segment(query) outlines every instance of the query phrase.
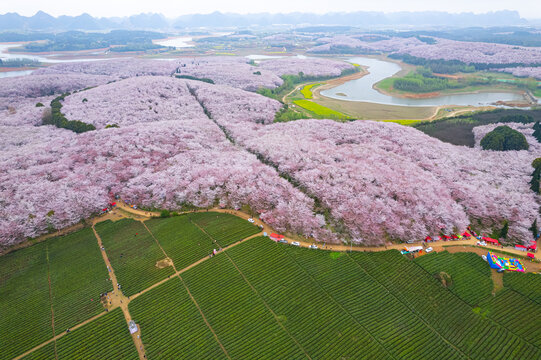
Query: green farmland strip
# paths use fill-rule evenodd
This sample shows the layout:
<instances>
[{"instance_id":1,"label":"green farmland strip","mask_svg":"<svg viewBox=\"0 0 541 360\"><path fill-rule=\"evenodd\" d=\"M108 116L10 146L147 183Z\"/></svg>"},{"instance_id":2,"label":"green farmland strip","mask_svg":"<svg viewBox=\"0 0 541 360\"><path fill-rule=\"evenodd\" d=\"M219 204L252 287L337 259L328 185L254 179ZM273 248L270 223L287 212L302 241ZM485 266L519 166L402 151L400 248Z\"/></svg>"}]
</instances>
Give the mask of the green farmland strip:
<instances>
[{"instance_id":1,"label":"green farmland strip","mask_svg":"<svg viewBox=\"0 0 541 360\"><path fill-rule=\"evenodd\" d=\"M514 290L519 293L529 298L533 301L540 305L541 305L541 274L527 273L509 272L505 272L503 278L504 282L504 286Z\"/></svg>"},{"instance_id":2,"label":"green farmland strip","mask_svg":"<svg viewBox=\"0 0 541 360\"><path fill-rule=\"evenodd\" d=\"M443 337L469 357L476 359L486 358L495 359L530 359L541 358L541 353L538 348L530 344L496 323L474 312L473 308L442 286L441 283L417 265L404 257L397 250L377 253L354 253L350 255L356 262L391 293L412 311L416 313Z\"/></svg>"},{"instance_id":3,"label":"green farmland strip","mask_svg":"<svg viewBox=\"0 0 541 360\"><path fill-rule=\"evenodd\" d=\"M463 358L460 353L447 344L431 329L427 326L413 313L368 274L360 269L352 259L344 253L331 253L287 246L280 246L292 258L311 276L321 285L323 289L360 323L366 327L370 334L380 341L395 358L404 359L456 359Z\"/></svg>"},{"instance_id":4,"label":"green farmland strip","mask_svg":"<svg viewBox=\"0 0 541 360\"><path fill-rule=\"evenodd\" d=\"M303 87L300 92L304 97L306 99L312 99L313 97L312 88L317 86L321 85L320 83L316 83L314 84L310 84Z\"/></svg>"},{"instance_id":5,"label":"green farmland strip","mask_svg":"<svg viewBox=\"0 0 541 360\"><path fill-rule=\"evenodd\" d=\"M57 340L57 351L59 360L80 359L86 359L90 360L101 359L138 359L138 354L130 334L124 317L121 309L118 308L84 326L69 333Z\"/></svg>"},{"instance_id":6,"label":"green farmland strip","mask_svg":"<svg viewBox=\"0 0 541 360\"><path fill-rule=\"evenodd\" d=\"M202 212L198 213L189 214L190 219L210 235L215 240L216 240L219 246L224 247L260 232L260 229L256 226L245 220L231 214L212 212Z\"/></svg>"},{"instance_id":7,"label":"green farmland strip","mask_svg":"<svg viewBox=\"0 0 541 360\"><path fill-rule=\"evenodd\" d=\"M391 358L385 349L375 341L365 329L334 303L324 291L281 249L280 245L270 241L262 236L250 240L227 251L233 260L248 280L256 289L272 310L282 319L283 324L314 359L380 359Z\"/></svg>"},{"instance_id":8,"label":"green farmland strip","mask_svg":"<svg viewBox=\"0 0 541 360\"><path fill-rule=\"evenodd\" d=\"M92 229L88 228L69 235L49 240L49 257L54 315L55 315L55 329L57 334L105 310L100 301L100 294L112 290L112 285L95 236Z\"/></svg>"},{"instance_id":9,"label":"green farmland strip","mask_svg":"<svg viewBox=\"0 0 541 360\"><path fill-rule=\"evenodd\" d=\"M481 304L481 313L485 314L500 324L541 349L541 307L530 299L512 290L504 289L497 294L495 298L487 300L484 304Z\"/></svg>"},{"instance_id":10,"label":"green farmland strip","mask_svg":"<svg viewBox=\"0 0 541 360\"><path fill-rule=\"evenodd\" d=\"M351 119L351 117L337 111L331 109L309 100L294 100L294 104L311 112L318 116L323 118L334 119L344 120Z\"/></svg>"},{"instance_id":11,"label":"green farmland strip","mask_svg":"<svg viewBox=\"0 0 541 360\"><path fill-rule=\"evenodd\" d=\"M493 285L491 277L490 269L478 254L472 253L460 253L452 254L445 251L437 253L436 252L419 257L414 261L418 264L433 276L439 276L443 272L450 276L450 284L447 285L449 290L472 306L476 306L484 299L491 296Z\"/></svg>"},{"instance_id":12,"label":"green farmland strip","mask_svg":"<svg viewBox=\"0 0 541 360\"><path fill-rule=\"evenodd\" d=\"M52 318L49 294L47 256L46 251L47 243L43 242L8 254L0 257L0 359L10 359L23 353L53 337L51 322Z\"/></svg>"},{"instance_id":13,"label":"green farmland strip","mask_svg":"<svg viewBox=\"0 0 541 360\"><path fill-rule=\"evenodd\" d=\"M208 328L196 307L189 297L187 292L179 279L176 277L137 298L129 304L130 312L132 316L141 328L142 339L148 359L222 359L226 357Z\"/></svg>"},{"instance_id":14,"label":"green farmland strip","mask_svg":"<svg viewBox=\"0 0 541 360\"><path fill-rule=\"evenodd\" d=\"M54 342L52 342L22 358L24 360L51 360L55 359Z\"/></svg>"},{"instance_id":15,"label":"green farmland strip","mask_svg":"<svg viewBox=\"0 0 541 360\"><path fill-rule=\"evenodd\" d=\"M218 247L212 239L191 222L188 216L182 215L164 219L157 218L146 221L145 224L158 240L167 254L173 261L177 269L177 271L209 255L213 249Z\"/></svg>"},{"instance_id":16,"label":"green farmland strip","mask_svg":"<svg viewBox=\"0 0 541 360\"><path fill-rule=\"evenodd\" d=\"M126 219L115 222L107 221L97 224L95 227L102 240L106 252L117 277L118 282L122 286L122 290L127 296L132 295L144 289L174 273L173 268L169 266L161 269L156 266L157 262L166 258L163 253L143 224L137 221L129 219Z\"/></svg>"},{"instance_id":17,"label":"green farmland strip","mask_svg":"<svg viewBox=\"0 0 541 360\"><path fill-rule=\"evenodd\" d=\"M189 289L225 348L233 359L302 359L306 358L304 354L295 343L280 326L261 300L246 283L227 257L222 253L186 272L182 276L186 282ZM317 332L318 328L312 330Z\"/></svg>"}]
</instances>

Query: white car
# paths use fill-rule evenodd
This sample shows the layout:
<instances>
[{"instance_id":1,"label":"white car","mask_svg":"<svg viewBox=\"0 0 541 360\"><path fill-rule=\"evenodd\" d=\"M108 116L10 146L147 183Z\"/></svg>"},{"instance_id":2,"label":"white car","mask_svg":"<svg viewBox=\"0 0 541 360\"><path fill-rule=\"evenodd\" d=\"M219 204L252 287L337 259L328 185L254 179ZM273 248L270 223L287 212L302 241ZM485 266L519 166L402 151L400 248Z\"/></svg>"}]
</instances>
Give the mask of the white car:
<instances>
[{"instance_id":1,"label":"white car","mask_svg":"<svg viewBox=\"0 0 541 360\"><path fill-rule=\"evenodd\" d=\"M252 223L254 223L255 222L253 218L249 218L248 221Z\"/></svg>"},{"instance_id":2,"label":"white car","mask_svg":"<svg viewBox=\"0 0 541 360\"><path fill-rule=\"evenodd\" d=\"M291 245L298 246L300 246L300 242L296 241L295 241L291 243Z\"/></svg>"},{"instance_id":3,"label":"white car","mask_svg":"<svg viewBox=\"0 0 541 360\"><path fill-rule=\"evenodd\" d=\"M314 244L313 244L308 247L311 249L318 249L318 246Z\"/></svg>"},{"instance_id":4,"label":"white car","mask_svg":"<svg viewBox=\"0 0 541 360\"><path fill-rule=\"evenodd\" d=\"M487 246L487 243L484 241L478 241L477 244L479 246Z\"/></svg>"},{"instance_id":5,"label":"white car","mask_svg":"<svg viewBox=\"0 0 541 360\"><path fill-rule=\"evenodd\" d=\"M424 250L426 251L424 252L429 253L433 251L433 248L431 247L429 247Z\"/></svg>"}]
</instances>

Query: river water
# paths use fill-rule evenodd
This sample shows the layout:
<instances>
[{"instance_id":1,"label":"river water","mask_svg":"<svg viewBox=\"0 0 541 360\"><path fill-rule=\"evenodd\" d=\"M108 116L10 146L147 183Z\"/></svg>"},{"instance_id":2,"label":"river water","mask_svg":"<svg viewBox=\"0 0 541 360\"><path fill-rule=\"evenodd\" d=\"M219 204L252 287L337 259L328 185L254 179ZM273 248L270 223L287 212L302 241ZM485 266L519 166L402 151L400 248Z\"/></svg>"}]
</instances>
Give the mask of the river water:
<instances>
[{"instance_id":1,"label":"river water","mask_svg":"<svg viewBox=\"0 0 541 360\"><path fill-rule=\"evenodd\" d=\"M491 105L498 101L511 101L509 102L524 100L524 98L521 94L509 92L482 92L476 93L447 95L431 98L419 99L415 99L396 97L383 94L373 88L374 84L399 72L401 68L398 64L391 62L365 57L356 57L348 60L348 62L359 64L368 67L369 74L359 79L349 81L334 88L321 91L321 95L335 99L351 101L368 102L390 105L409 106L439 106L450 105L465 106L469 105L474 106L480 106Z\"/></svg>"}]
</instances>

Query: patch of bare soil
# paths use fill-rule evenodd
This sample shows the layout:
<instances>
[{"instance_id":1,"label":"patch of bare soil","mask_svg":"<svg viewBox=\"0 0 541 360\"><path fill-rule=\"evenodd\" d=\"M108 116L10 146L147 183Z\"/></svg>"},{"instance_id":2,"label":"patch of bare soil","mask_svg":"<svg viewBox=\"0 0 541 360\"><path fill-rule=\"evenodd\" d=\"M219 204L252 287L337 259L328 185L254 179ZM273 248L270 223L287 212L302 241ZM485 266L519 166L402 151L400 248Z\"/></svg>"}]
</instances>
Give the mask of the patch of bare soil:
<instances>
[{"instance_id":1,"label":"patch of bare soil","mask_svg":"<svg viewBox=\"0 0 541 360\"><path fill-rule=\"evenodd\" d=\"M491 269L491 275L493 283L493 290L492 294L495 295L499 290L503 289L504 286L503 281L503 273L498 273L496 269Z\"/></svg>"},{"instance_id":2,"label":"patch of bare soil","mask_svg":"<svg viewBox=\"0 0 541 360\"><path fill-rule=\"evenodd\" d=\"M160 269L168 267L173 265L171 259L167 258L158 261L155 266Z\"/></svg>"}]
</instances>

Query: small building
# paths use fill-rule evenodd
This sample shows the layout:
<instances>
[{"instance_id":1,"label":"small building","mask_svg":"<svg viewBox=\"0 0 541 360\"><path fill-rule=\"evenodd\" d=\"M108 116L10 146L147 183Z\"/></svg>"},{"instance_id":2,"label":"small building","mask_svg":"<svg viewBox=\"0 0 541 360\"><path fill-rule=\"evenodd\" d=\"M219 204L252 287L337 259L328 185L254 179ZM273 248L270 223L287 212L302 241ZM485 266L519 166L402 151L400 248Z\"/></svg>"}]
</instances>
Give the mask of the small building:
<instances>
[{"instance_id":1,"label":"small building","mask_svg":"<svg viewBox=\"0 0 541 360\"><path fill-rule=\"evenodd\" d=\"M138 327L134 320L130 320L128 324L129 330L131 335L137 332L138 331Z\"/></svg>"},{"instance_id":2,"label":"small building","mask_svg":"<svg viewBox=\"0 0 541 360\"><path fill-rule=\"evenodd\" d=\"M517 244L514 246L515 250L526 251L528 250L526 246L518 244Z\"/></svg>"},{"instance_id":3,"label":"small building","mask_svg":"<svg viewBox=\"0 0 541 360\"><path fill-rule=\"evenodd\" d=\"M500 244L498 240L496 239L491 238L487 237L482 237L482 241L483 240L488 243L492 243L490 244L495 245L499 246Z\"/></svg>"},{"instance_id":4,"label":"small building","mask_svg":"<svg viewBox=\"0 0 541 360\"><path fill-rule=\"evenodd\" d=\"M536 252L537 248L537 240L536 240L532 242L531 245L528 246L528 250Z\"/></svg>"},{"instance_id":5,"label":"small building","mask_svg":"<svg viewBox=\"0 0 541 360\"><path fill-rule=\"evenodd\" d=\"M534 259L535 257L536 256L532 253L529 253L528 251L527 255L529 258Z\"/></svg>"}]
</instances>

